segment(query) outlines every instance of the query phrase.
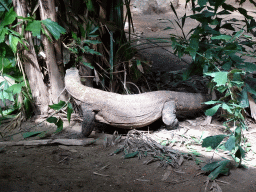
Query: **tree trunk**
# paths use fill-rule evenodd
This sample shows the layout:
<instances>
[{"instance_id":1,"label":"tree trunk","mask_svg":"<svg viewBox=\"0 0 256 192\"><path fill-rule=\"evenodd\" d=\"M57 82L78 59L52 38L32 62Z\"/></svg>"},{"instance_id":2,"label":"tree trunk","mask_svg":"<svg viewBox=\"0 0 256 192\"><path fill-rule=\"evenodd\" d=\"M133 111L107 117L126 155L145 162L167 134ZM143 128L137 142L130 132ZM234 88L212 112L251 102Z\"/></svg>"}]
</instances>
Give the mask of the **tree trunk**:
<instances>
[{"instance_id":1,"label":"tree trunk","mask_svg":"<svg viewBox=\"0 0 256 192\"><path fill-rule=\"evenodd\" d=\"M61 73L59 68L57 62L55 54L54 44L48 40L48 38L44 36L43 39L44 50L46 55L46 64L48 69L50 84L50 92L49 90L51 102L56 103L58 103L59 99L64 101L67 100L67 99L64 93L63 95L64 87L64 77L63 73ZM41 20L46 20L44 19L50 18L52 21L56 21L56 16L55 5L54 0L40 0L40 12ZM60 49L56 51L59 53ZM48 35L50 36L49 32Z\"/></svg>"},{"instance_id":2,"label":"tree trunk","mask_svg":"<svg viewBox=\"0 0 256 192\"><path fill-rule=\"evenodd\" d=\"M40 70L39 64L37 58L32 39L31 32L27 31L25 33L25 37L29 44L27 45L29 50L24 50L23 54L24 58L23 64L30 86L35 106L35 113L38 114L47 114L49 101L48 92L47 88L43 81L43 76ZM26 0L13 0L13 4L16 12L18 16L26 17L27 15L27 11L28 5ZM21 32L21 26L18 26L18 31Z\"/></svg>"}]
</instances>

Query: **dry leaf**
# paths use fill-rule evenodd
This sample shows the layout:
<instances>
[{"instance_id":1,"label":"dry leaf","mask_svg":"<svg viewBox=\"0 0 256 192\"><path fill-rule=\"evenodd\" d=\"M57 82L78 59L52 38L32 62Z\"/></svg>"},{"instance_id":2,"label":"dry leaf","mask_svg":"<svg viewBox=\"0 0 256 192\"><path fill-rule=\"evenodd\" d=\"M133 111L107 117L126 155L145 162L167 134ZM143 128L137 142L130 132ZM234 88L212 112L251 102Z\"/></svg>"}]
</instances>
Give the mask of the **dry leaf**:
<instances>
[{"instance_id":1,"label":"dry leaf","mask_svg":"<svg viewBox=\"0 0 256 192\"><path fill-rule=\"evenodd\" d=\"M203 121L201 125L210 125L212 120L212 116L207 116L205 120L204 119L204 123Z\"/></svg>"},{"instance_id":2,"label":"dry leaf","mask_svg":"<svg viewBox=\"0 0 256 192\"><path fill-rule=\"evenodd\" d=\"M95 78L94 79L97 85L99 85L97 84L101 81L100 80L99 76L96 70L94 69Z\"/></svg>"},{"instance_id":3,"label":"dry leaf","mask_svg":"<svg viewBox=\"0 0 256 192\"><path fill-rule=\"evenodd\" d=\"M167 170L164 174L162 179L160 180L164 181L167 180L170 174L171 174L172 168L169 166L167 169Z\"/></svg>"},{"instance_id":4,"label":"dry leaf","mask_svg":"<svg viewBox=\"0 0 256 192\"><path fill-rule=\"evenodd\" d=\"M145 73L144 72L143 68L140 61L138 64L137 62L137 67L141 73Z\"/></svg>"},{"instance_id":5,"label":"dry leaf","mask_svg":"<svg viewBox=\"0 0 256 192\"><path fill-rule=\"evenodd\" d=\"M178 162L178 165L181 166L184 161L184 157L181 155Z\"/></svg>"},{"instance_id":6,"label":"dry leaf","mask_svg":"<svg viewBox=\"0 0 256 192\"><path fill-rule=\"evenodd\" d=\"M59 145L58 147L64 150L70 151L70 152L74 153L78 152L78 151L69 147L63 145Z\"/></svg>"}]
</instances>

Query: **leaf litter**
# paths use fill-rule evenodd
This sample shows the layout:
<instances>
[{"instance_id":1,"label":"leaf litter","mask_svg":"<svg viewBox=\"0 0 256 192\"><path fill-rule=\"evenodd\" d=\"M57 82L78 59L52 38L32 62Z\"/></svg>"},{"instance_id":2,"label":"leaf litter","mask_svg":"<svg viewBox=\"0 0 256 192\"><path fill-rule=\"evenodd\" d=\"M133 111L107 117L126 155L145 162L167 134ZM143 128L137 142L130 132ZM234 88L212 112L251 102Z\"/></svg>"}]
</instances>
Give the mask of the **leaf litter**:
<instances>
[{"instance_id":1,"label":"leaf litter","mask_svg":"<svg viewBox=\"0 0 256 192\"><path fill-rule=\"evenodd\" d=\"M166 169L169 166L176 169L180 167L184 161L184 159L188 159L192 158L191 154L187 153L183 153L177 150L173 149L174 145L179 143L184 144L186 139L185 137L174 132L177 130L166 131L168 130L162 130L157 132L151 133L146 131L130 130L122 142L118 140L120 143L119 147L112 153L110 155L118 154L122 152L124 153L123 159L138 157L136 158L141 159L144 157L150 157L150 159L143 162L146 165L157 161L161 164L158 165ZM104 146L110 145L116 138L122 138L115 135L118 133L114 133L112 141L109 141L107 145L105 142Z\"/></svg>"},{"instance_id":2,"label":"leaf litter","mask_svg":"<svg viewBox=\"0 0 256 192\"><path fill-rule=\"evenodd\" d=\"M187 173L179 169L182 165L185 160L192 159L196 161L195 150L186 153L179 150L174 149L174 146L179 147L185 146L189 150L191 147L191 145L198 145L199 141L202 142L203 133L198 134L191 136L192 131L187 128L182 128L184 129L168 130L164 129L156 132L151 133L147 131L132 130L128 132L126 136L122 136L115 132L111 138L106 138L104 144L105 147L110 146L119 145L117 149L109 155L113 155L123 153L123 159L136 158L140 159L148 157L143 163L143 164L147 165L154 162L159 162L159 166L164 168L166 170L161 180L165 182L172 173L173 172L181 174L185 174ZM217 183L215 182L211 188L216 191L221 191ZM175 181L175 183L179 183L179 181Z\"/></svg>"}]
</instances>

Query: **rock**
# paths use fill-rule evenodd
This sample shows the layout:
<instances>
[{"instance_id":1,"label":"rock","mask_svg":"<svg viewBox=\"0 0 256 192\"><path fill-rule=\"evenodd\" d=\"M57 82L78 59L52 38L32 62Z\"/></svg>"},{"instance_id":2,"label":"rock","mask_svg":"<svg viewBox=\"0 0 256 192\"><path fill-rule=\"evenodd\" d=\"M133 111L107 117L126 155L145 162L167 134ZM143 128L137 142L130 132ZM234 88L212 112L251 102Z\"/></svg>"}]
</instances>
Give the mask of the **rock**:
<instances>
[{"instance_id":1,"label":"rock","mask_svg":"<svg viewBox=\"0 0 256 192\"><path fill-rule=\"evenodd\" d=\"M176 9L179 5L179 0L142 0L144 1L138 0L132 0L131 4L132 6L132 12L135 14L162 14L171 11L171 3L173 3L173 5Z\"/></svg>"}]
</instances>

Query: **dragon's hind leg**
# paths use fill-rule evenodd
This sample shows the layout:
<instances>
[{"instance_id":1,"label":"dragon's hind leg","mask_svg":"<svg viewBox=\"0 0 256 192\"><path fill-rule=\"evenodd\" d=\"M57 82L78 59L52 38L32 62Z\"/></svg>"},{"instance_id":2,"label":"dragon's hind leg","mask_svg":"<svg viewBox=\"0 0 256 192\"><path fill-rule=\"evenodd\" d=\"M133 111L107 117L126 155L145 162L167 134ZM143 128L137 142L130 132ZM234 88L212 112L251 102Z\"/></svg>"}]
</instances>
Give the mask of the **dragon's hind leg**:
<instances>
[{"instance_id":1,"label":"dragon's hind leg","mask_svg":"<svg viewBox=\"0 0 256 192\"><path fill-rule=\"evenodd\" d=\"M177 128L179 123L176 117L175 101L169 101L165 103L162 111L162 119L165 124L167 129L173 129Z\"/></svg>"},{"instance_id":2,"label":"dragon's hind leg","mask_svg":"<svg viewBox=\"0 0 256 192\"><path fill-rule=\"evenodd\" d=\"M83 114L82 131L82 135L86 137L88 137L91 133L93 130L95 122L95 113L90 109L89 105L88 105L84 103L80 105L82 106L81 107Z\"/></svg>"}]
</instances>

